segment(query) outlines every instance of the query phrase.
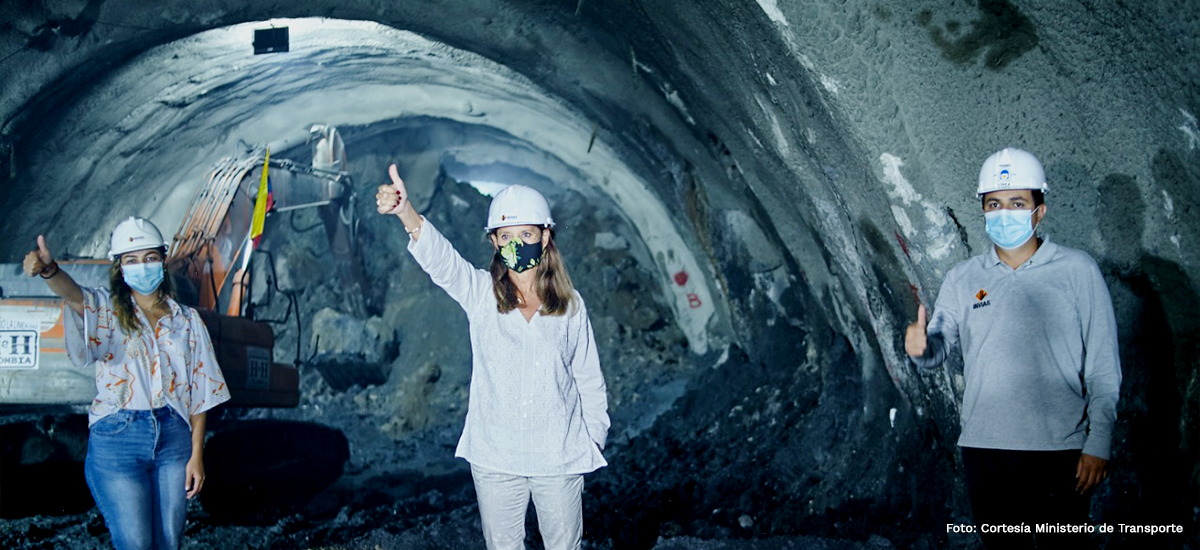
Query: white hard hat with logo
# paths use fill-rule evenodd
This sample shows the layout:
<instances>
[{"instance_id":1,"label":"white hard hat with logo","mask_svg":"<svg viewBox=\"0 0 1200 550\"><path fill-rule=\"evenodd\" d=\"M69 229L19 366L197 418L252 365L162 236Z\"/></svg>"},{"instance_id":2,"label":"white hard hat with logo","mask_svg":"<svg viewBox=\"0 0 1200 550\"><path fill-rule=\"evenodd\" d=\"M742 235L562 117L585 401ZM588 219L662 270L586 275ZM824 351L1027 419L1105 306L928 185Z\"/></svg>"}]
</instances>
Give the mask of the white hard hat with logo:
<instances>
[{"instance_id":1,"label":"white hard hat with logo","mask_svg":"<svg viewBox=\"0 0 1200 550\"><path fill-rule=\"evenodd\" d=\"M983 164L980 171L977 192L977 196L982 197L985 193L1013 189L1027 189L1047 192L1048 188L1042 164L1033 154L1019 148L1005 148L991 155Z\"/></svg>"},{"instance_id":2,"label":"white hard hat with logo","mask_svg":"<svg viewBox=\"0 0 1200 550\"><path fill-rule=\"evenodd\" d=\"M555 223L551 217L549 205L543 195L534 189L521 185L509 185L495 195L489 208L487 223L485 230L491 231L500 227L519 225L529 225L554 227Z\"/></svg>"},{"instance_id":3,"label":"white hard hat with logo","mask_svg":"<svg viewBox=\"0 0 1200 550\"><path fill-rule=\"evenodd\" d=\"M109 258L113 259L125 253L139 250L168 247L160 231L152 222L143 218L130 217L116 226L112 232L110 245Z\"/></svg>"}]
</instances>

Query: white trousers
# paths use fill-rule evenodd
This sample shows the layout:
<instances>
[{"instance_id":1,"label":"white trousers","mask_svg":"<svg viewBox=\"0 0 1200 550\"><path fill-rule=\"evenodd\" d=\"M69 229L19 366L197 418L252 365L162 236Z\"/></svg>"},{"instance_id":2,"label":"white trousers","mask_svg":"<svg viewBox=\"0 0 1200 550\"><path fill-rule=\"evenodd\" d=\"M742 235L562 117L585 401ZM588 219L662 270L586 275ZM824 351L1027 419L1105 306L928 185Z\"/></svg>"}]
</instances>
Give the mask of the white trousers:
<instances>
[{"instance_id":1,"label":"white trousers","mask_svg":"<svg viewBox=\"0 0 1200 550\"><path fill-rule=\"evenodd\" d=\"M471 470L478 501L484 536L488 550L525 550L525 519L531 495L536 510L539 528L546 550L580 550L582 537L582 501L583 475L539 476L529 477L506 474L471 465Z\"/></svg>"}]
</instances>

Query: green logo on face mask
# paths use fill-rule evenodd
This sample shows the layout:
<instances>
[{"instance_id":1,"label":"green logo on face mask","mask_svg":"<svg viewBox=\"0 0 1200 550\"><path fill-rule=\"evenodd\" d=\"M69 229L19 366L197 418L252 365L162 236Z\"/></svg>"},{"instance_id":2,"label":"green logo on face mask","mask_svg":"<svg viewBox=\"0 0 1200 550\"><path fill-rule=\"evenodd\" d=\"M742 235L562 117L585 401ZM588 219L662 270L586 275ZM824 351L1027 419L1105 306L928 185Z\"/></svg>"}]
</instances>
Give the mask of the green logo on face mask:
<instances>
[{"instance_id":1,"label":"green logo on face mask","mask_svg":"<svg viewBox=\"0 0 1200 550\"><path fill-rule=\"evenodd\" d=\"M514 239L507 244L500 248L498 252L505 266L519 273L537 266L540 262L542 247L540 242L536 243L525 243L518 239Z\"/></svg>"}]
</instances>

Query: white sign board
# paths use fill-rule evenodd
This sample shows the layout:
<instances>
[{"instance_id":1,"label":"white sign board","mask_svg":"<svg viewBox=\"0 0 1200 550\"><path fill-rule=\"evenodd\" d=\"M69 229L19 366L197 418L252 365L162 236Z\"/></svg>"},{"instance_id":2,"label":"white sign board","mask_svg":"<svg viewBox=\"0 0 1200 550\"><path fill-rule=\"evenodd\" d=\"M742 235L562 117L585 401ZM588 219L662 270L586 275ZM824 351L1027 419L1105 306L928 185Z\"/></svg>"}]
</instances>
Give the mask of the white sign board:
<instances>
[{"instance_id":1,"label":"white sign board","mask_svg":"<svg viewBox=\"0 0 1200 550\"><path fill-rule=\"evenodd\" d=\"M55 306L35 305L15 305L7 304L0 305L0 324L7 322L33 323L38 332L45 332L50 330L58 323L62 313L62 308L59 304Z\"/></svg>"},{"instance_id":2,"label":"white sign board","mask_svg":"<svg viewBox=\"0 0 1200 550\"><path fill-rule=\"evenodd\" d=\"M9 369L37 369L40 357L40 328L38 323L33 321L5 318L0 318L0 370Z\"/></svg>"}]
</instances>

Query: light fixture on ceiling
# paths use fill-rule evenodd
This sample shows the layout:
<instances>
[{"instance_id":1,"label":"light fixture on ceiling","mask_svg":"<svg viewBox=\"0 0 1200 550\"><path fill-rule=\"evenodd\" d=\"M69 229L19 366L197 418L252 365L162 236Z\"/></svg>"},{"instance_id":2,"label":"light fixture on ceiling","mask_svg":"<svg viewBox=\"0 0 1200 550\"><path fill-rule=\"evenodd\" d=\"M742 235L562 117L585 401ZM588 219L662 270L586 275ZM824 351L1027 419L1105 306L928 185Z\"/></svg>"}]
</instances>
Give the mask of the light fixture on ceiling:
<instances>
[{"instance_id":1,"label":"light fixture on ceiling","mask_svg":"<svg viewBox=\"0 0 1200 550\"><path fill-rule=\"evenodd\" d=\"M255 55L268 53L289 52L289 36L288 27L273 27L266 29L255 29L253 46Z\"/></svg>"}]
</instances>

